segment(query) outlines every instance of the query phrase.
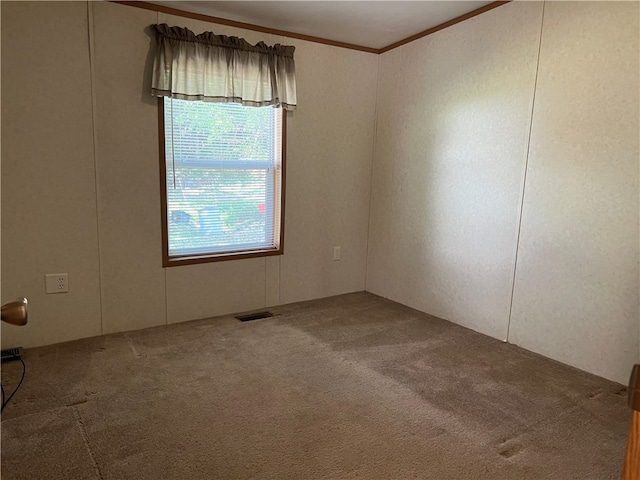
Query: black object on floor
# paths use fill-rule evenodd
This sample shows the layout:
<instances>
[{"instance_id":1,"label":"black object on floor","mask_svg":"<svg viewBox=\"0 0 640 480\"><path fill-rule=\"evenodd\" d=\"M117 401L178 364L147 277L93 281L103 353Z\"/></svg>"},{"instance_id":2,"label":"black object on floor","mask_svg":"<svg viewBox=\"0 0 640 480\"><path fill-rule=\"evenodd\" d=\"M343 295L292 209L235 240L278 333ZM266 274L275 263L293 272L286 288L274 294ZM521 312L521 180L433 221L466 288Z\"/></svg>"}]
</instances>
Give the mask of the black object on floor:
<instances>
[{"instance_id":1,"label":"black object on floor","mask_svg":"<svg viewBox=\"0 0 640 480\"><path fill-rule=\"evenodd\" d=\"M2 361L9 360L15 360L20 358L22 354L22 350L21 346L16 348L2 349L1 352L1 359Z\"/></svg>"}]
</instances>

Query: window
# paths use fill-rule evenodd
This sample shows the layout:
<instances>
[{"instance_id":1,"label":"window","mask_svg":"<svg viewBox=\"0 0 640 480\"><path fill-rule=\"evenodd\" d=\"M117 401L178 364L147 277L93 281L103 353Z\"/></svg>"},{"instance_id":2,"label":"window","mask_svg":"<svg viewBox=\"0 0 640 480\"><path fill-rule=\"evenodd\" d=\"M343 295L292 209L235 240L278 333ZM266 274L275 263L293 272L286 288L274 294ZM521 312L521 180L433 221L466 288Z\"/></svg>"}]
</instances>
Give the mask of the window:
<instances>
[{"instance_id":1,"label":"window","mask_svg":"<svg viewBox=\"0 0 640 480\"><path fill-rule=\"evenodd\" d=\"M268 255L282 254L285 115L281 109L272 107L248 107L235 103L220 103L182 100L165 97L159 99L161 129L161 158L163 233L163 265L167 266Z\"/></svg>"}]
</instances>

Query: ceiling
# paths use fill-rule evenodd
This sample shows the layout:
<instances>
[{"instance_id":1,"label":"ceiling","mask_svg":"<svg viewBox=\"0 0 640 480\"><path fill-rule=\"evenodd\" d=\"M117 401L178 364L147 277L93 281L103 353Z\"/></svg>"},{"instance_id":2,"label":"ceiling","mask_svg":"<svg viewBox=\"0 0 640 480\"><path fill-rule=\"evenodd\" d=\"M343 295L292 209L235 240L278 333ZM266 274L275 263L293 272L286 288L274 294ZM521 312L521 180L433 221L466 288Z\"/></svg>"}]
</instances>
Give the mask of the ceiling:
<instances>
[{"instance_id":1,"label":"ceiling","mask_svg":"<svg viewBox=\"0 0 640 480\"><path fill-rule=\"evenodd\" d=\"M185 11L213 16L275 29L373 48L379 49L441 24L491 3L486 1L286 1L188 1L155 1L149 2Z\"/></svg>"}]
</instances>

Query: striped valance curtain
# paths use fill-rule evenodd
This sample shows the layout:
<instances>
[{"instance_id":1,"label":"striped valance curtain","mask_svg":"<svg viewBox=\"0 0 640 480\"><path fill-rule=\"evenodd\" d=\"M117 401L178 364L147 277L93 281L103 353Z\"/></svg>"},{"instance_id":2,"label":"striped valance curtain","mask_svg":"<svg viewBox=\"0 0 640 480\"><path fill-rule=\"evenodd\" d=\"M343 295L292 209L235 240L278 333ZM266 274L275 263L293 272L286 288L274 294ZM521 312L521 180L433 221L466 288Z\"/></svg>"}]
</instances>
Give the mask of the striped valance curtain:
<instances>
[{"instance_id":1,"label":"striped valance curtain","mask_svg":"<svg viewBox=\"0 0 640 480\"><path fill-rule=\"evenodd\" d=\"M246 106L274 106L294 111L296 107L296 90L294 54L295 46L268 46L262 42L252 46L246 40L236 37L229 37L208 32L197 35L188 29L160 24L150 26L156 35L156 47L152 79L152 95L187 100L240 103Z\"/></svg>"}]
</instances>

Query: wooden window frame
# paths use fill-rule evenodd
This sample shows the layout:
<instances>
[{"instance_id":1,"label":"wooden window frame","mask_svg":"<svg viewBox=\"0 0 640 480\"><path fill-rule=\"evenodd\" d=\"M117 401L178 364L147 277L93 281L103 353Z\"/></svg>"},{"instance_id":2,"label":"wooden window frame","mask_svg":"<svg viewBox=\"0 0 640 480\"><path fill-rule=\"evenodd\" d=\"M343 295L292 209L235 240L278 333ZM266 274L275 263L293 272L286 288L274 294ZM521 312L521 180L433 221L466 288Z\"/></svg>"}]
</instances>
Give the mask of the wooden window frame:
<instances>
[{"instance_id":1,"label":"wooden window frame","mask_svg":"<svg viewBox=\"0 0 640 480\"><path fill-rule=\"evenodd\" d=\"M167 187L166 180L164 103L164 97L158 97L158 122L160 178L161 213L162 241L162 267L168 267L224 261L280 255L284 253L285 204L286 180L286 129L287 111L282 108L282 119L281 150L282 154L281 165L280 222L279 248L235 251L197 255L169 256Z\"/></svg>"}]
</instances>

